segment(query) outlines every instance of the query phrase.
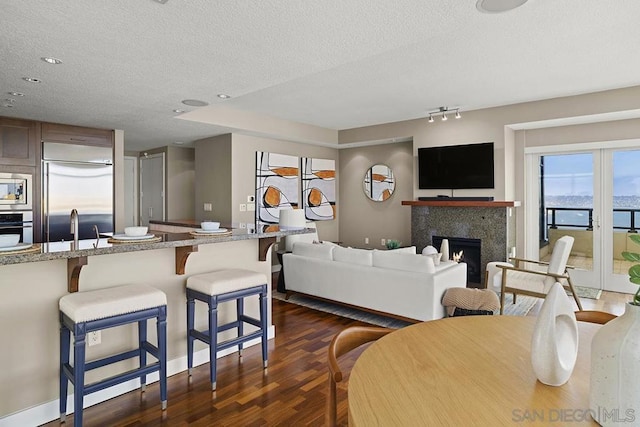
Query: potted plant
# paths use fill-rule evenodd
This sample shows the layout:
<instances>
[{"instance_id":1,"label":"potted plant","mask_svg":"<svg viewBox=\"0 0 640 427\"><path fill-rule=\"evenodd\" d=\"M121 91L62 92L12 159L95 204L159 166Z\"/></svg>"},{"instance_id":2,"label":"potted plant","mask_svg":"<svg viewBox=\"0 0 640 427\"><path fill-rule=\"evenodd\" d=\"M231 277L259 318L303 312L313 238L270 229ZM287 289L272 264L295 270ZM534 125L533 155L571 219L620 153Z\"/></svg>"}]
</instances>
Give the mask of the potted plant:
<instances>
[{"instance_id":1,"label":"potted plant","mask_svg":"<svg viewBox=\"0 0 640 427\"><path fill-rule=\"evenodd\" d=\"M640 370L640 264L633 264L628 271L630 283L639 285L632 300L626 305L624 314L602 326L593 337L591 351L590 406L592 416L601 426L617 425L624 421L629 421L626 417L630 414L640 414L640 383L637 379L637 374ZM621 253L625 260L633 262L640 262L640 253L625 251ZM640 245L640 234L629 234L630 242Z\"/></svg>"},{"instance_id":2,"label":"potted plant","mask_svg":"<svg viewBox=\"0 0 640 427\"><path fill-rule=\"evenodd\" d=\"M632 304L640 307L640 264L635 264L630 267L628 271L629 277L630 282L639 286L633 298ZM621 253L625 260L633 262L640 262L640 254L638 253L625 251ZM629 235L631 241L639 245L640 245L640 235L636 234Z\"/></svg>"},{"instance_id":3,"label":"potted plant","mask_svg":"<svg viewBox=\"0 0 640 427\"><path fill-rule=\"evenodd\" d=\"M388 250L391 250L396 249L400 247L400 242L396 240L390 239L388 241L387 239L386 246Z\"/></svg>"}]
</instances>

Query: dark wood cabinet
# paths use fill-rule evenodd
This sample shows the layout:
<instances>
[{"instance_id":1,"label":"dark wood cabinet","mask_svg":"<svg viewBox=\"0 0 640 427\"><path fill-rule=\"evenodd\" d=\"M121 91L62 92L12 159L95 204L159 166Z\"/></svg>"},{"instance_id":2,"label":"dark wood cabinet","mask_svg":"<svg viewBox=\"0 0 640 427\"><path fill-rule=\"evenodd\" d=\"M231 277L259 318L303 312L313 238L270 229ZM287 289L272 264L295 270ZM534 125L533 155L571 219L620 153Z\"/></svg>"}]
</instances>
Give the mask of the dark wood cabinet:
<instances>
[{"instance_id":1,"label":"dark wood cabinet","mask_svg":"<svg viewBox=\"0 0 640 427\"><path fill-rule=\"evenodd\" d=\"M37 152L37 134L36 136L37 123L33 121L8 118L0 118L0 165L23 166L29 166L34 167L38 159Z\"/></svg>"},{"instance_id":2,"label":"dark wood cabinet","mask_svg":"<svg viewBox=\"0 0 640 427\"><path fill-rule=\"evenodd\" d=\"M113 130L98 129L51 123L42 123L41 138L43 142L55 142L68 143L82 145L87 145L113 147Z\"/></svg>"}]
</instances>

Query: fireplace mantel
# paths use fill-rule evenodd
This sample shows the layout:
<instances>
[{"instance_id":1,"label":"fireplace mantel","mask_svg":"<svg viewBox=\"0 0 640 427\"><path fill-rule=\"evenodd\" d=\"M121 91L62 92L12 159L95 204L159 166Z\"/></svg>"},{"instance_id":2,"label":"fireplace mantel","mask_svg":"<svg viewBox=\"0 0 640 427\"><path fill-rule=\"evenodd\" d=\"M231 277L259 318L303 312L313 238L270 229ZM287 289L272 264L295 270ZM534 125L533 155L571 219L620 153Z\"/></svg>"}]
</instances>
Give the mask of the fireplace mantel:
<instances>
[{"instance_id":1,"label":"fireplace mantel","mask_svg":"<svg viewBox=\"0 0 640 427\"><path fill-rule=\"evenodd\" d=\"M520 201L480 201L458 200L448 200L447 198L443 198L443 200L436 200L424 201L416 200L402 201L401 204L405 206L426 206L449 207L494 207L498 208L505 207L518 207L521 205Z\"/></svg>"}]
</instances>

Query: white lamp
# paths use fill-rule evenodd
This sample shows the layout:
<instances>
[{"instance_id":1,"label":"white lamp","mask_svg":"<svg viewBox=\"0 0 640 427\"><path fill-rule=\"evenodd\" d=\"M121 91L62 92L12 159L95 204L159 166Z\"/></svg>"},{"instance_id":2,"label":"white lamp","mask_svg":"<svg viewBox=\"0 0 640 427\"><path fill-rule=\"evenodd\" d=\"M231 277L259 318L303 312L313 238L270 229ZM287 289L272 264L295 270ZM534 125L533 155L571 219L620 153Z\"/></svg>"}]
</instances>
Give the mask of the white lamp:
<instances>
[{"instance_id":1,"label":"white lamp","mask_svg":"<svg viewBox=\"0 0 640 427\"><path fill-rule=\"evenodd\" d=\"M281 209L279 213L279 226L284 230L290 229L315 228L315 223L307 223L303 209ZM318 240L317 233L313 233L309 234L304 234L285 236L285 250L288 252L292 252L294 243L299 242L313 243L313 242Z\"/></svg>"}]
</instances>

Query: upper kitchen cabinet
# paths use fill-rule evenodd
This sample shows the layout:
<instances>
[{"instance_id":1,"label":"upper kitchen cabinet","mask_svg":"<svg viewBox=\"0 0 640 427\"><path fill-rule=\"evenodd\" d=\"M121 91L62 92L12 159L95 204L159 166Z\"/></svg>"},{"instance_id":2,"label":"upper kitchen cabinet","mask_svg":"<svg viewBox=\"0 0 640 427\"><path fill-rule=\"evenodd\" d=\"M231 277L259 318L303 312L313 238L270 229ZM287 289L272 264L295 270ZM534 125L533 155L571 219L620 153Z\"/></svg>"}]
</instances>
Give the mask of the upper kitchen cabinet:
<instances>
[{"instance_id":1,"label":"upper kitchen cabinet","mask_svg":"<svg viewBox=\"0 0 640 427\"><path fill-rule=\"evenodd\" d=\"M68 125L49 123L42 123L42 141L47 142L54 142L69 143L81 145L89 145L109 147L113 147L113 131L111 130L88 128Z\"/></svg>"},{"instance_id":2,"label":"upper kitchen cabinet","mask_svg":"<svg viewBox=\"0 0 640 427\"><path fill-rule=\"evenodd\" d=\"M36 142L37 140L37 123L33 121L8 118L0 118L0 165L23 166L35 167L38 159Z\"/></svg>"}]
</instances>

